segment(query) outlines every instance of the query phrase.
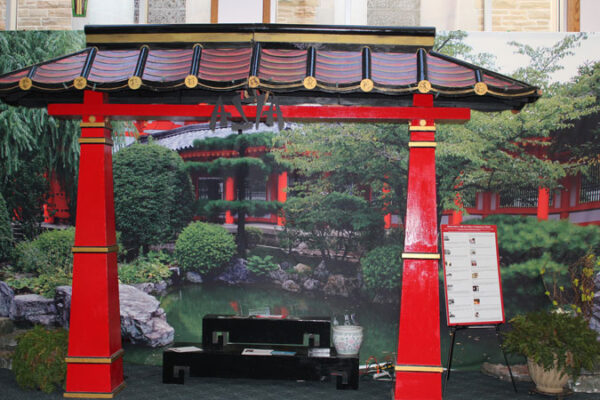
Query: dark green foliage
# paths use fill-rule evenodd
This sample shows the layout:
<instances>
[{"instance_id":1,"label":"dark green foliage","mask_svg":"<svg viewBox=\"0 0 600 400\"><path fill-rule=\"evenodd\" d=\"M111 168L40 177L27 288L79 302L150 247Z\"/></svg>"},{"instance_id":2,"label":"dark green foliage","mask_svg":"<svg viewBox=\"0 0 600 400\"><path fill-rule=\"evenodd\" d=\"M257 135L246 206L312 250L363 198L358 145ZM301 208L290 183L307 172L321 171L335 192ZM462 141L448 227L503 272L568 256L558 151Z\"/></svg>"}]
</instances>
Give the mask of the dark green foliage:
<instances>
[{"instance_id":1,"label":"dark green foliage","mask_svg":"<svg viewBox=\"0 0 600 400\"><path fill-rule=\"evenodd\" d=\"M198 272L204 274L215 271L222 267L232 258L235 253L236 249L234 238L227 230L220 226L201 222L194 222L183 229L176 242L175 247L175 257L180 267L185 271L189 270Z\"/></svg>"},{"instance_id":2,"label":"dark green foliage","mask_svg":"<svg viewBox=\"0 0 600 400\"><path fill-rule=\"evenodd\" d=\"M25 272L33 272L42 273L47 271L60 269L68 272L72 271L72 265L73 259L72 252L72 248L74 244L75 231L74 227L63 230L55 230L42 233L35 240L18 243L16 250L16 261L15 265L18 271Z\"/></svg>"},{"instance_id":3,"label":"dark green foliage","mask_svg":"<svg viewBox=\"0 0 600 400\"><path fill-rule=\"evenodd\" d=\"M218 158L213 161L203 162L187 162L185 165L186 170L192 172L204 173L211 176L230 176L240 169L245 169L250 174L256 173L264 175L271 172L271 170L267 164L259 158L251 157L240 157L238 158Z\"/></svg>"},{"instance_id":4,"label":"dark green foliage","mask_svg":"<svg viewBox=\"0 0 600 400\"><path fill-rule=\"evenodd\" d=\"M318 193L292 197L288 199L283 208L286 219L286 229L293 232L287 238L294 238L293 230L304 232L294 237L306 242L312 248L319 249L324 260L344 259L351 253L358 255L374 247L377 242L381 243L383 236L383 222L381 211L372 209L368 202L362 198L346 193L333 192L325 194Z\"/></svg>"},{"instance_id":5,"label":"dark green foliage","mask_svg":"<svg viewBox=\"0 0 600 400\"><path fill-rule=\"evenodd\" d=\"M63 329L49 330L41 326L37 326L19 338L13 359L13 369L18 386L28 389L38 389L49 394L57 387L63 389L66 377L66 365L65 358L67 354L68 332Z\"/></svg>"},{"instance_id":6,"label":"dark green foliage","mask_svg":"<svg viewBox=\"0 0 600 400\"><path fill-rule=\"evenodd\" d=\"M4 198L0 192L0 261L6 260L10 258L12 254L13 244L13 237L10 219Z\"/></svg>"},{"instance_id":7,"label":"dark green foliage","mask_svg":"<svg viewBox=\"0 0 600 400\"><path fill-rule=\"evenodd\" d=\"M121 231L123 244L128 248L138 249L142 245L146 251L150 245L173 239L191 219L193 207L193 194L190 179L183 167L183 162L177 153L163 147L151 143L146 145L136 144L121 150L115 154L113 163L114 175L115 211L117 228Z\"/></svg>"},{"instance_id":8,"label":"dark green foliage","mask_svg":"<svg viewBox=\"0 0 600 400\"><path fill-rule=\"evenodd\" d=\"M502 271L503 277L524 276L532 278L538 277L542 268L548 271L558 271L567 272L567 266L586 254L590 251L597 253L600 249L600 228L593 226L579 226L566 221L539 221L535 218L504 215L488 216L485 220L468 221L467 224L488 224L497 225L498 233L498 244L502 267L510 266Z\"/></svg>"},{"instance_id":9,"label":"dark green foliage","mask_svg":"<svg viewBox=\"0 0 600 400\"><path fill-rule=\"evenodd\" d=\"M43 173L53 171L65 189L69 198L73 202L79 155L79 130L77 121L58 120L48 116L45 108L12 107L0 102L0 163L3 167L0 171L0 192L4 195L9 210L18 210L20 223L25 237L32 238L39 233L39 225L42 220L41 204L46 193L48 184L43 177ZM0 34L0 74L69 53L84 48L85 40L82 32L66 31L7 31Z\"/></svg>"},{"instance_id":10,"label":"dark green foliage","mask_svg":"<svg viewBox=\"0 0 600 400\"><path fill-rule=\"evenodd\" d=\"M269 272L276 270L278 268L278 264L274 262L272 256L268 255L264 257L256 256L252 256L248 257L246 266L248 270L259 276L265 276L269 274Z\"/></svg>"},{"instance_id":11,"label":"dark green foliage","mask_svg":"<svg viewBox=\"0 0 600 400\"><path fill-rule=\"evenodd\" d=\"M382 291L388 293L392 291L397 290L401 287L402 273L402 257L403 246L397 245L390 245L376 248L368 252L360 261L365 288L367 292L373 295Z\"/></svg>"},{"instance_id":12,"label":"dark green foliage","mask_svg":"<svg viewBox=\"0 0 600 400\"><path fill-rule=\"evenodd\" d=\"M530 358L548 370L553 369L555 360L559 369L564 371L575 380L579 375L581 368L592 370L595 362L600 358L600 343L596 339L597 333L589 328L587 321L581 317L563 313L534 312L524 315L520 315L510 320L514 329L505 334L504 345L509 351L522 354Z\"/></svg>"},{"instance_id":13,"label":"dark green foliage","mask_svg":"<svg viewBox=\"0 0 600 400\"><path fill-rule=\"evenodd\" d=\"M261 242L263 237L263 233L259 228L253 227L246 227L245 231L246 237L246 242L248 249L252 249L256 247Z\"/></svg>"},{"instance_id":14,"label":"dark green foliage","mask_svg":"<svg viewBox=\"0 0 600 400\"><path fill-rule=\"evenodd\" d=\"M264 133L260 133L240 135L234 134L228 136L224 138L220 138L214 137L201 140L195 140L193 144L195 149L206 150L238 150L242 147L258 147L263 146L267 148L272 148L276 135L273 133L266 132Z\"/></svg>"},{"instance_id":15,"label":"dark green foliage","mask_svg":"<svg viewBox=\"0 0 600 400\"><path fill-rule=\"evenodd\" d=\"M166 280L171 276L171 271L169 270L169 266L171 259L170 255L160 252L156 252L150 251L148 254L138 257L134 262L126 264L119 264L119 281L124 284L131 284L151 282L156 283Z\"/></svg>"},{"instance_id":16,"label":"dark green foliage","mask_svg":"<svg viewBox=\"0 0 600 400\"><path fill-rule=\"evenodd\" d=\"M234 213L240 213L242 212L249 215L263 215L269 213L277 213L282 207L282 203L275 201L253 200L237 200L233 201L219 200L214 200L212 201L199 201L198 204L200 215L210 215L228 210L230 210Z\"/></svg>"}]
</instances>

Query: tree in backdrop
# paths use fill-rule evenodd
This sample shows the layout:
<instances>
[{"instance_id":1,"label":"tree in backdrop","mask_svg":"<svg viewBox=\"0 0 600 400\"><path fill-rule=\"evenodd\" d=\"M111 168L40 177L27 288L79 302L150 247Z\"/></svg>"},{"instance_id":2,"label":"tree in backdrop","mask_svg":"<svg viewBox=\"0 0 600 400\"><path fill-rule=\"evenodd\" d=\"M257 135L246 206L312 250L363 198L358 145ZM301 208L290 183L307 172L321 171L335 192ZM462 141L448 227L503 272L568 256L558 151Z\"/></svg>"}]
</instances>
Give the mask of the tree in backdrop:
<instances>
[{"instance_id":1,"label":"tree in backdrop","mask_svg":"<svg viewBox=\"0 0 600 400\"><path fill-rule=\"evenodd\" d=\"M79 149L78 141L79 131L76 122L59 120L49 117L45 108L37 109L15 107L0 103L0 162L4 166L0 171L0 191L4 196L9 210L16 211L17 221L21 226L24 236L30 238L36 235L42 218L42 205L48 190L48 177L53 173L65 189L69 199L74 201L75 183L78 165ZM21 68L84 48L84 35L80 32L7 31L0 34L0 74Z\"/></svg>"},{"instance_id":2,"label":"tree in backdrop","mask_svg":"<svg viewBox=\"0 0 600 400\"><path fill-rule=\"evenodd\" d=\"M13 246L13 241L14 241L12 232L11 223L5 201L1 193L0 194L0 262L4 261L10 258L12 254Z\"/></svg>"},{"instance_id":3,"label":"tree in backdrop","mask_svg":"<svg viewBox=\"0 0 600 400\"><path fill-rule=\"evenodd\" d=\"M250 182L259 187L265 187L267 178L272 173L281 171L283 166L276 162L274 157L269 151L276 143L274 134L266 132L248 134L235 134L222 138L216 137L194 141L194 148L202 150L235 150L240 156L235 158L217 158L211 161L199 162L186 162L186 169L191 173L202 174L213 177L235 177L237 199L232 201L220 199L202 199L198 201L197 214L211 219L220 213L228 210L237 215L237 241L238 253L241 257L245 257L247 247L246 220L247 215L258 215L278 212L281 206L280 202L261 200L251 200L248 195ZM259 156L247 156L248 148L264 147L265 152L261 152Z\"/></svg>"},{"instance_id":4,"label":"tree in backdrop","mask_svg":"<svg viewBox=\"0 0 600 400\"><path fill-rule=\"evenodd\" d=\"M537 138L546 138L558 128L570 126L574 120L595 111L594 97L584 92L574 83L562 84L550 83L550 75L560 69L557 61L569 55L582 39L583 35L571 35L549 48L536 48L515 44L517 51L530 56L532 60L531 66L517 70L514 77L539 85L546 94L536 103L528 106L518 114L507 112L484 113L473 111L471 121L463 125L441 125L438 130L439 145L436 154L439 215L445 209L456 208L455 200L458 191L464 199L474 198L475 192L484 191L504 192L516 188L558 187L560 180L574 168L570 163L560 163L530 151L530 145L543 146L548 143ZM349 193L362 198L368 198L370 192L371 207L382 214L391 210L402 214L406 204L406 194L409 131L405 125L355 124L311 124L283 133L284 148L273 151L279 161L289 163L291 169L298 172L303 179L290 187L290 193L306 200L287 201L295 214L313 211L316 196L324 197L333 192ZM435 49L448 55L468 60L493 70L494 57L488 54L473 54L472 49L463 42L466 34L461 31L437 35Z\"/></svg>"},{"instance_id":5,"label":"tree in backdrop","mask_svg":"<svg viewBox=\"0 0 600 400\"><path fill-rule=\"evenodd\" d=\"M192 220L194 199L190 178L184 168L183 160L176 152L152 143L146 144L136 143L117 152L113 159L116 228L121 232L123 245L134 251L130 254L135 255L140 246L145 254L151 244L159 244L172 239Z\"/></svg>"},{"instance_id":6,"label":"tree in backdrop","mask_svg":"<svg viewBox=\"0 0 600 400\"><path fill-rule=\"evenodd\" d=\"M567 36L552 46L535 48L513 42L518 54L530 56L531 64L514 72L513 77L539 86L543 93L541 98L518 113L508 111L492 113L473 112L471 120L463 125L441 125L438 131L440 145L436 154L438 161L438 182L439 210L461 208L454 203L457 194L469 204L474 198L476 192L486 192L506 193L521 189L536 189L541 186L553 190L560 187L561 179L583 167L579 162L559 162L549 156L552 133L560 129L572 126L574 121L598 111L595 98L591 93L580 90L577 80L567 83L551 83L551 74L562 69L558 61L571 55L573 50L586 37L580 34Z\"/></svg>"}]
</instances>

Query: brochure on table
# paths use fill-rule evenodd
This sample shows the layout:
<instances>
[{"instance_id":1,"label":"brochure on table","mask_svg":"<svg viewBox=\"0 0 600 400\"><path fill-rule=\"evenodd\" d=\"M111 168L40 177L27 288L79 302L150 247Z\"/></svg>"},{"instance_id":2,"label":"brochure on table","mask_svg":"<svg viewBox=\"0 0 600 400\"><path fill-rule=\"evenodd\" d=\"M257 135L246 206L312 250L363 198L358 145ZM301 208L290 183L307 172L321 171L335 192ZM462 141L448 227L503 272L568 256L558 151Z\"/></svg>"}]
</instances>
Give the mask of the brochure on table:
<instances>
[{"instance_id":1,"label":"brochure on table","mask_svg":"<svg viewBox=\"0 0 600 400\"><path fill-rule=\"evenodd\" d=\"M497 231L495 225L464 225L456 226L442 225L442 249L447 318L448 325L483 325L504 323L505 319L504 314L497 241Z\"/></svg>"}]
</instances>

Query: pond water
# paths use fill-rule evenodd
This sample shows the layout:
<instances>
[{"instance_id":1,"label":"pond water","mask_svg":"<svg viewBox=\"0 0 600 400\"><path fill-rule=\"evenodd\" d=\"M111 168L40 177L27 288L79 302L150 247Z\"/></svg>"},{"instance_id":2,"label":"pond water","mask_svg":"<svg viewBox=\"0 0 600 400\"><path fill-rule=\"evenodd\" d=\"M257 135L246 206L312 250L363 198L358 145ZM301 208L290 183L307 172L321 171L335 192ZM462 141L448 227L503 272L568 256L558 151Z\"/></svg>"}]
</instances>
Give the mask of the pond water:
<instances>
[{"instance_id":1,"label":"pond water","mask_svg":"<svg viewBox=\"0 0 600 400\"><path fill-rule=\"evenodd\" d=\"M167 320L175 330L175 342L194 342L201 343L202 331L202 317L206 314L248 314L248 310L269 308L272 314L287 312L291 316L340 316L349 312L355 313L360 324L364 327L365 337L360 352L361 364L373 355L380 362L387 359L393 360L397 345L399 306L374 304L354 298L328 297L304 293L298 294L288 292L272 287L234 287L203 284L201 285L189 285L173 288L171 292L161 298L161 304L167 315ZM466 369L478 369L483 361L502 362L502 356L493 330L466 330L458 334L454 353L453 368ZM163 348L154 349L125 343L125 360L129 362L156 365L161 365ZM442 363L446 365L446 357L450 343L443 302L443 294L440 293L442 354Z\"/></svg>"}]
</instances>

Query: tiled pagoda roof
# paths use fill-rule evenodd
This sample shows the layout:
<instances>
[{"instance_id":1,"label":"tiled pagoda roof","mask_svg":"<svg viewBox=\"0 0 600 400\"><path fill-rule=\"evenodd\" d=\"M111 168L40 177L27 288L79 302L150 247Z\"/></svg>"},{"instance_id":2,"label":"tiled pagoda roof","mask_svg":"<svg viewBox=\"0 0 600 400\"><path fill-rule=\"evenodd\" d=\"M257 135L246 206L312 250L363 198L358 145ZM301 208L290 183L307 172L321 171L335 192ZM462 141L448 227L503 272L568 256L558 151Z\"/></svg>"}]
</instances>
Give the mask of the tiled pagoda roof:
<instances>
[{"instance_id":1,"label":"tiled pagoda roof","mask_svg":"<svg viewBox=\"0 0 600 400\"><path fill-rule=\"evenodd\" d=\"M539 97L538 89L525 83L433 51L435 32L433 28L350 27L254 24L240 25L219 24L215 25L86 26L87 48L76 53L0 75L0 98L8 103L35 106L42 106L52 102L80 102L84 89L110 92L112 101L128 101L177 104L214 103L218 97L241 91L256 89L276 94L282 104L318 103L325 104L408 105L413 93L430 93L435 95L436 104L484 110L519 109Z\"/></svg>"}]
</instances>

